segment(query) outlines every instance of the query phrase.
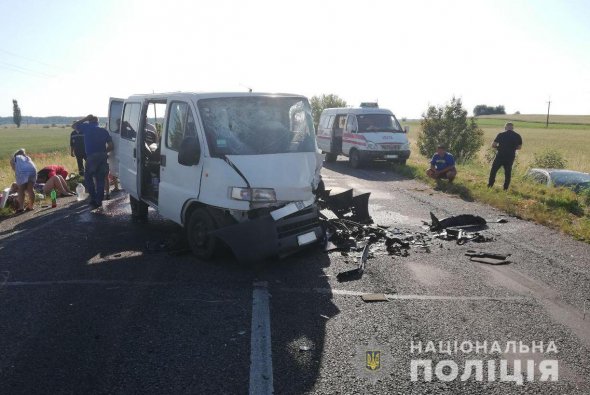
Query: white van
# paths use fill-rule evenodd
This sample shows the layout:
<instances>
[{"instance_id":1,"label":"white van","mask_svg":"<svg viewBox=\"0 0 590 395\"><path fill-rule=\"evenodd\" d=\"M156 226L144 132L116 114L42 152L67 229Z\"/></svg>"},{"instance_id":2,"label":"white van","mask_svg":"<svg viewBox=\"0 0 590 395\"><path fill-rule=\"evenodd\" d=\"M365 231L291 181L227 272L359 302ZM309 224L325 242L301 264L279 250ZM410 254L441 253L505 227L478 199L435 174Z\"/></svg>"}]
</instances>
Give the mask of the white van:
<instances>
[{"instance_id":1,"label":"white van","mask_svg":"<svg viewBox=\"0 0 590 395\"><path fill-rule=\"evenodd\" d=\"M408 129L403 129L392 112L386 109L381 109L375 106L355 108L334 108L326 109L321 113L317 134L317 142L319 147L326 156L326 162L336 161L338 155L344 155L348 157L352 168L359 168L364 162L377 159L390 161L405 165L406 161L410 155L410 146L407 136Z\"/></svg>"},{"instance_id":2,"label":"white van","mask_svg":"<svg viewBox=\"0 0 590 395\"><path fill-rule=\"evenodd\" d=\"M286 255L320 239L322 235L314 193L319 186L322 157L317 148L309 101L303 96L284 94L231 93L168 93L162 94L135 95L125 99L110 98L108 130L113 139L115 148L110 160L111 169L130 196L132 215L136 220L146 220L148 205L158 210L160 215L185 227L189 243L195 255L205 259L210 258L221 240L231 248L239 260L249 261L275 255Z\"/></svg>"}]
</instances>

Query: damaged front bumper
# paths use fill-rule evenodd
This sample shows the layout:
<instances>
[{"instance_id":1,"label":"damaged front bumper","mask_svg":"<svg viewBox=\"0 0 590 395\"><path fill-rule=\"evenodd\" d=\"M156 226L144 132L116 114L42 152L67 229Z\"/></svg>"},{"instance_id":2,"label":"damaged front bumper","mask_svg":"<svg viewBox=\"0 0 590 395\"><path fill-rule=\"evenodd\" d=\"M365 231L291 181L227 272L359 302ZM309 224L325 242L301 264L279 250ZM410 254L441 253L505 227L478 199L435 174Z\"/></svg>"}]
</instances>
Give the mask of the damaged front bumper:
<instances>
[{"instance_id":1,"label":"damaged front bumper","mask_svg":"<svg viewBox=\"0 0 590 395\"><path fill-rule=\"evenodd\" d=\"M324 233L319 220L319 210L315 203L305 207L303 203L298 202L302 208L297 207L297 203L292 203L284 207L282 212L286 216L274 215L275 219L272 214L280 211L280 209L240 223L222 228L212 232L212 236L217 237L230 247L238 261L244 263L251 263L273 257L283 257L293 253L300 249L313 244L323 239ZM289 213L288 208L291 204L295 204L297 211Z\"/></svg>"}]
</instances>

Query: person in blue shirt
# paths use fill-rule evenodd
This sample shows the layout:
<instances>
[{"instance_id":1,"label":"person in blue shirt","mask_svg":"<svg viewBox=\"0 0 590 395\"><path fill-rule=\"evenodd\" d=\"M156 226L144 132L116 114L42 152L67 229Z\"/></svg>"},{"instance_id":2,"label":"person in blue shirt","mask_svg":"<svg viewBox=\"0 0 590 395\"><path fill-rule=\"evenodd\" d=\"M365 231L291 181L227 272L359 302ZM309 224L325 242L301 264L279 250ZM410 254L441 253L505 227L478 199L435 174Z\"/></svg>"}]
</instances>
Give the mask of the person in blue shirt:
<instances>
[{"instance_id":1,"label":"person in blue shirt","mask_svg":"<svg viewBox=\"0 0 590 395\"><path fill-rule=\"evenodd\" d=\"M427 170L427 174L430 178L437 179L447 179L451 183L452 183L457 174L455 166L455 160L452 154L448 153L444 145L440 145L437 147L437 151L433 156L431 160L431 167Z\"/></svg>"},{"instance_id":2,"label":"person in blue shirt","mask_svg":"<svg viewBox=\"0 0 590 395\"><path fill-rule=\"evenodd\" d=\"M105 179L108 174L109 170L107 155L114 148L111 136L106 129L99 127L97 116L89 115L88 116L73 123L72 127L80 133L84 135L84 141L86 156L85 182L90 198L89 205L94 209L102 207L102 202L104 197Z\"/></svg>"}]
</instances>

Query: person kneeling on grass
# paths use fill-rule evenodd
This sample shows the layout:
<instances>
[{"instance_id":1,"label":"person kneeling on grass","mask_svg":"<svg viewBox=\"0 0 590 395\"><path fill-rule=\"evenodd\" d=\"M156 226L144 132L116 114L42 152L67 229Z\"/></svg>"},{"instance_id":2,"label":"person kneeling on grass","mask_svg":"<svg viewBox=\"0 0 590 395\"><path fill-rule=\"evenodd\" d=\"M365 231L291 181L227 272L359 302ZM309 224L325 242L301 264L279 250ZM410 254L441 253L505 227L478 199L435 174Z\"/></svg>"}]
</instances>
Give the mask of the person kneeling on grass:
<instances>
[{"instance_id":1,"label":"person kneeling on grass","mask_svg":"<svg viewBox=\"0 0 590 395\"><path fill-rule=\"evenodd\" d=\"M438 180L439 179L447 179L451 183L452 183L457 173L455 166L455 160L452 154L446 152L446 147L443 145L440 145L437 147L437 151L433 156L431 160L431 167L427 171L427 175L431 178Z\"/></svg>"}]
</instances>

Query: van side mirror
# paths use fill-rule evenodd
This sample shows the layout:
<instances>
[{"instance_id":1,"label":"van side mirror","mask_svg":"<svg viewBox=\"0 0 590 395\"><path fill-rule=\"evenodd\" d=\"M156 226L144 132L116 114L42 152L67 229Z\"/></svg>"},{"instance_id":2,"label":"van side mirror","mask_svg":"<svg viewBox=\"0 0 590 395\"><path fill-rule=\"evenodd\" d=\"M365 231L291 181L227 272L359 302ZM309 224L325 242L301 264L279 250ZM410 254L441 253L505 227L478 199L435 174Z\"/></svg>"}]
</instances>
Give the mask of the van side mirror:
<instances>
[{"instance_id":1,"label":"van side mirror","mask_svg":"<svg viewBox=\"0 0 590 395\"><path fill-rule=\"evenodd\" d=\"M197 137L187 137L182 140L179 151L178 156L178 163L185 166L191 166L195 165L199 163L200 159L201 152L199 143Z\"/></svg>"},{"instance_id":2,"label":"van side mirror","mask_svg":"<svg viewBox=\"0 0 590 395\"><path fill-rule=\"evenodd\" d=\"M405 134L409 133L410 128L409 125L405 125L403 128L404 133L407 133Z\"/></svg>"}]
</instances>

